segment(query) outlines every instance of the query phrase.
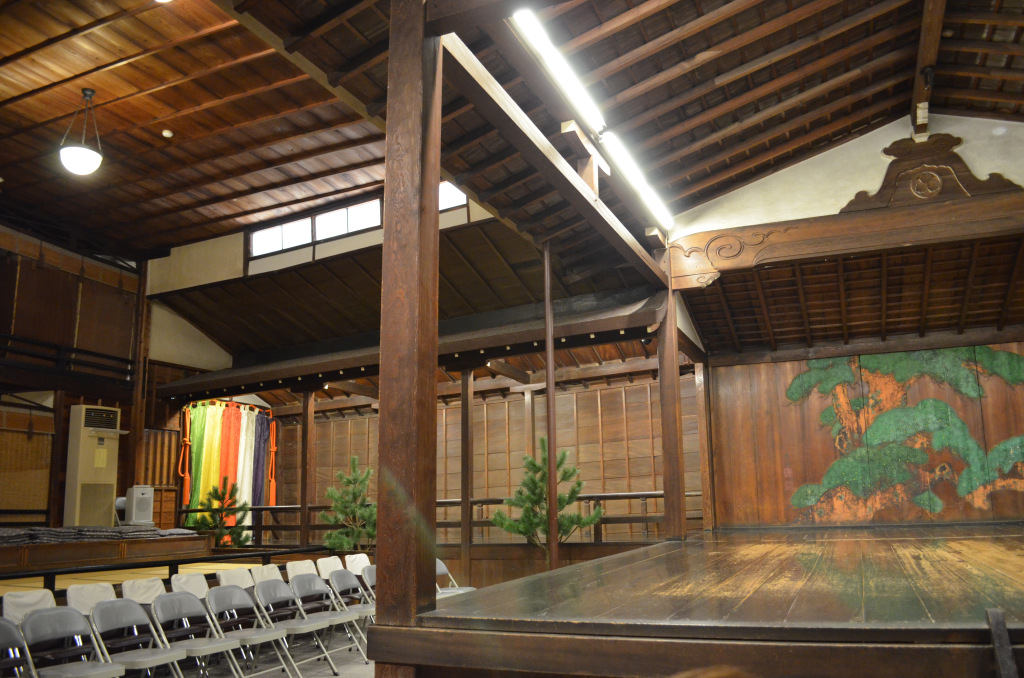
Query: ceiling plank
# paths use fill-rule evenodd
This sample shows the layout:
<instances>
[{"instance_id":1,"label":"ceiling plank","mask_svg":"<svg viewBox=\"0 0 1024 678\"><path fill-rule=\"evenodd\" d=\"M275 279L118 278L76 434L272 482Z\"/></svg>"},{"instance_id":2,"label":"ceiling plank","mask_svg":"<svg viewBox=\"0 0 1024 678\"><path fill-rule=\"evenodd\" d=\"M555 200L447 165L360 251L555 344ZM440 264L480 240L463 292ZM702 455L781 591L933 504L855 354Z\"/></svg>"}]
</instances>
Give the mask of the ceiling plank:
<instances>
[{"instance_id":1,"label":"ceiling plank","mask_svg":"<svg viewBox=\"0 0 1024 678\"><path fill-rule=\"evenodd\" d=\"M687 118L644 139L640 146L647 150L662 145L676 137L723 116L731 114L741 107L768 96L774 96L782 88L801 83L806 78L819 73L833 65L837 61L845 61L915 28L918 20L878 32L869 37L812 62L759 86ZM840 77L851 81L883 68L892 67L913 56L915 48L907 47L889 53L859 67L850 69Z\"/></svg>"},{"instance_id":2,"label":"ceiling plank","mask_svg":"<svg viewBox=\"0 0 1024 678\"><path fill-rule=\"evenodd\" d=\"M668 32L588 72L583 78L585 83L591 84L624 70L632 65L703 31L744 11L760 5L760 0L733 0L724 5L686 24Z\"/></svg>"},{"instance_id":3,"label":"ceiling plank","mask_svg":"<svg viewBox=\"0 0 1024 678\"><path fill-rule=\"evenodd\" d=\"M1024 70L1014 70L1010 69L967 65L951 63L940 63L936 68L936 74L954 76L961 76L997 80L1007 80L1024 81Z\"/></svg>"},{"instance_id":4,"label":"ceiling plank","mask_svg":"<svg viewBox=\"0 0 1024 678\"><path fill-rule=\"evenodd\" d=\"M807 348L813 348L813 342L808 313L806 296L804 287L801 263L797 262L793 264L795 280L796 282L803 326Z\"/></svg>"},{"instance_id":5,"label":"ceiling plank","mask_svg":"<svg viewBox=\"0 0 1024 678\"><path fill-rule=\"evenodd\" d=\"M604 101L607 107L618 106L637 98L650 91L675 80L707 63L727 54L740 50L757 40L765 38L778 31L785 30L794 23L814 16L834 5L840 4L840 0L812 0L812 1L750 30L743 31L739 34L670 67L658 70L655 74L614 94Z\"/></svg>"},{"instance_id":6,"label":"ceiling plank","mask_svg":"<svg viewBox=\"0 0 1024 678\"><path fill-rule=\"evenodd\" d=\"M68 40L86 35L98 29L103 28L123 19L129 18L162 6L149 0L145 0L140 4L130 8L120 10L68 31L52 37L19 51L0 58L0 69L44 49Z\"/></svg>"},{"instance_id":7,"label":"ceiling plank","mask_svg":"<svg viewBox=\"0 0 1024 678\"><path fill-rule=\"evenodd\" d=\"M449 35L442 39L446 55L444 67L445 78L473 103L481 114L502 129L502 134L551 184L647 281L661 288L667 285L667 275L636 239L586 184L465 45L457 37Z\"/></svg>"},{"instance_id":8,"label":"ceiling plank","mask_svg":"<svg viewBox=\"0 0 1024 678\"><path fill-rule=\"evenodd\" d=\"M883 342L886 338L887 328L888 304L888 277L889 273L888 260L888 252L883 252L881 256L880 289L880 337Z\"/></svg>"},{"instance_id":9,"label":"ceiling plank","mask_svg":"<svg viewBox=\"0 0 1024 678\"><path fill-rule=\"evenodd\" d=\"M312 38L322 36L349 20L372 4L372 0L351 0L328 8L283 40L284 48L290 52L297 52L307 45Z\"/></svg>"},{"instance_id":10,"label":"ceiling plank","mask_svg":"<svg viewBox=\"0 0 1024 678\"><path fill-rule=\"evenodd\" d=\"M1024 27L1024 15L1005 12L1001 13L995 12L976 12L954 11L945 13L944 21L948 24L962 24L985 25L1015 27Z\"/></svg>"},{"instance_id":11,"label":"ceiling plank","mask_svg":"<svg viewBox=\"0 0 1024 678\"><path fill-rule=\"evenodd\" d=\"M844 345L849 343L849 324L848 319L847 296L846 277L844 267L844 257L840 255L837 259L837 268L839 295L839 300L841 315L841 322Z\"/></svg>"},{"instance_id":12,"label":"ceiling plank","mask_svg":"<svg viewBox=\"0 0 1024 678\"><path fill-rule=\"evenodd\" d=\"M915 78L910 114L914 135L923 135L928 133L927 116L927 107L933 88L934 69L937 61L946 4L946 0L924 0L923 18L919 42L917 60L914 72Z\"/></svg>"},{"instance_id":13,"label":"ceiling plank","mask_svg":"<svg viewBox=\"0 0 1024 678\"><path fill-rule=\"evenodd\" d=\"M970 89L936 88L933 95L938 98L950 98L989 103L1000 103L1018 106L1024 105L1024 93L1016 92L997 91L986 89L980 89L976 90Z\"/></svg>"},{"instance_id":14,"label":"ceiling plank","mask_svg":"<svg viewBox=\"0 0 1024 678\"><path fill-rule=\"evenodd\" d=\"M560 45L559 49L565 54L573 54L613 35L675 4L678 0L644 0L644 1Z\"/></svg>"},{"instance_id":15,"label":"ceiling plank","mask_svg":"<svg viewBox=\"0 0 1024 678\"><path fill-rule=\"evenodd\" d=\"M737 333L736 329L725 294L723 284L715 285L715 287L721 310L726 322L733 344L735 351L738 353L742 352L742 346Z\"/></svg>"},{"instance_id":16,"label":"ceiling plank","mask_svg":"<svg viewBox=\"0 0 1024 678\"><path fill-rule=\"evenodd\" d=\"M806 37L789 43L761 57L754 59L691 88L654 106L649 107L641 113L630 118L629 123L630 128L635 128L666 113L683 107L716 90L771 66L804 50L817 46L834 37L895 10L911 0L887 0L862 11Z\"/></svg>"}]
</instances>

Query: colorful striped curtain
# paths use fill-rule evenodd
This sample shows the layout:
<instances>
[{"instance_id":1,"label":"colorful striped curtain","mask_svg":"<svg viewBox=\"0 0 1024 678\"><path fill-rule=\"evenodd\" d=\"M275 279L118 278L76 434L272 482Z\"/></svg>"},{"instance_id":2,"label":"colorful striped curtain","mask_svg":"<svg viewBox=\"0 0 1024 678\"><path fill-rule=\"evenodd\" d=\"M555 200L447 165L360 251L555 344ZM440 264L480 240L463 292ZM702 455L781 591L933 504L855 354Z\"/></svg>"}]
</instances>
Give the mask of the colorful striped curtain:
<instances>
[{"instance_id":1,"label":"colorful striped curtain","mask_svg":"<svg viewBox=\"0 0 1024 678\"><path fill-rule=\"evenodd\" d=\"M184 494L190 508L198 508L211 489L220 485L222 478L227 477L229 488L232 483L238 484L239 501L255 505L265 505L264 484L272 471L268 466L268 448L273 448L271 420L268 413L250 405L221 401L204 401L190 404L184 411L182 451L178 471L185 481ZM188 514L185 522L186 526L195 526L197 514Z\"/></svg>"}]
</instances>

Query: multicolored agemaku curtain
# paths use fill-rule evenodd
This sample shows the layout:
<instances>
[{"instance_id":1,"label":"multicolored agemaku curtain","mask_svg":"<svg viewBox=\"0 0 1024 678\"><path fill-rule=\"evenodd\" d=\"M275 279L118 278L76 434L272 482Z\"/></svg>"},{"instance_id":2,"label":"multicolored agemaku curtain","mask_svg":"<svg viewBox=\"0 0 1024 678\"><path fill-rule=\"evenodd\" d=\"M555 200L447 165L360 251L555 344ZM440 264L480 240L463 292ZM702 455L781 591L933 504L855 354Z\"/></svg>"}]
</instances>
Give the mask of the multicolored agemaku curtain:
<instances>
[{"instance_id":1,"label":"multicolored agemaku curtain","mask_svg":"<svg viewBox=\"0 0 1024 678\"><path fill-rule=\"evenodd\" d=\"M192 403L183 410L182 449L177 473L183 478L183 498L187 498L188 508L197 508L212 488L219 485L223 477L227 477L229 488L232 483L238 484L239 502L247 502L251 505L274 505L276 501L276 482L274 478L274 457L276 450L276 425L270 413L253 406L227 401L214 400ZM189 527L195 524L197 514L188 514L185 522ZM264 496L265 477L269 480L268 496Z\"/></svg>"}]
</instances>

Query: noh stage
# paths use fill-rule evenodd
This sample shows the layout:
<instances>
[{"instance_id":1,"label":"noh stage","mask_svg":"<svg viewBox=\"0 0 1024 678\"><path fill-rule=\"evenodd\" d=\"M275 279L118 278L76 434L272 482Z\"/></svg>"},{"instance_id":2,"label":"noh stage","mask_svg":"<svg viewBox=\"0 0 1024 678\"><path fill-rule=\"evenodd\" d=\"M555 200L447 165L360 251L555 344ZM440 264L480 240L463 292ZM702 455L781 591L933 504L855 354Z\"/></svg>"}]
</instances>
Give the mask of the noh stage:
<instances>
[{"instance_id":1,"label":"noh stage","mask_svg":"<svg viewBox=\"0 0 1024 678\"><path fill-rule=\"evenodd\" d=\"M437 610L419 616L417 628L371 627L370 654L376 661L422 666L417 675L458 676L497 676L512 672L532 675L667 676L684 669L726 663L766 676L868 676L877 677L1007 676L1012 664L1024 665L1024 525L1019 524L849 528L773 531L741 531L693 536L685 542L667 542L505 583L439 601ZM997 607L1005 613L1005 628L997 620L990 629L986 611Z\"/></svg>"}]
</instances>

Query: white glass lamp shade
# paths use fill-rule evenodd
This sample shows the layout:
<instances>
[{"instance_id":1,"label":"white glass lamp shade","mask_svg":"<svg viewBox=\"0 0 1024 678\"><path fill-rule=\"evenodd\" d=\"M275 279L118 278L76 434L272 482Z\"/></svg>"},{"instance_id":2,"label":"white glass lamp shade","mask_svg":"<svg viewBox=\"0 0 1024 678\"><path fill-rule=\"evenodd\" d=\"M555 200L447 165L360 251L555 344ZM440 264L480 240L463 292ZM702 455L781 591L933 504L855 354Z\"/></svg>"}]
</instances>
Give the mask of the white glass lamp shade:
<instances>
[{"instance_id":1,"label":"white glass lamp shade","mask_svg":"<svg viewBox=\"0 0 1024 678\"><path fill-rule=\"evenodd\" d=\"M68 144L60 147L60 159L65 168L70 172L79 175L88 175L97 170L102 161L102 155L95 150L79 144Z\"/></svg>"}]
</instances>

